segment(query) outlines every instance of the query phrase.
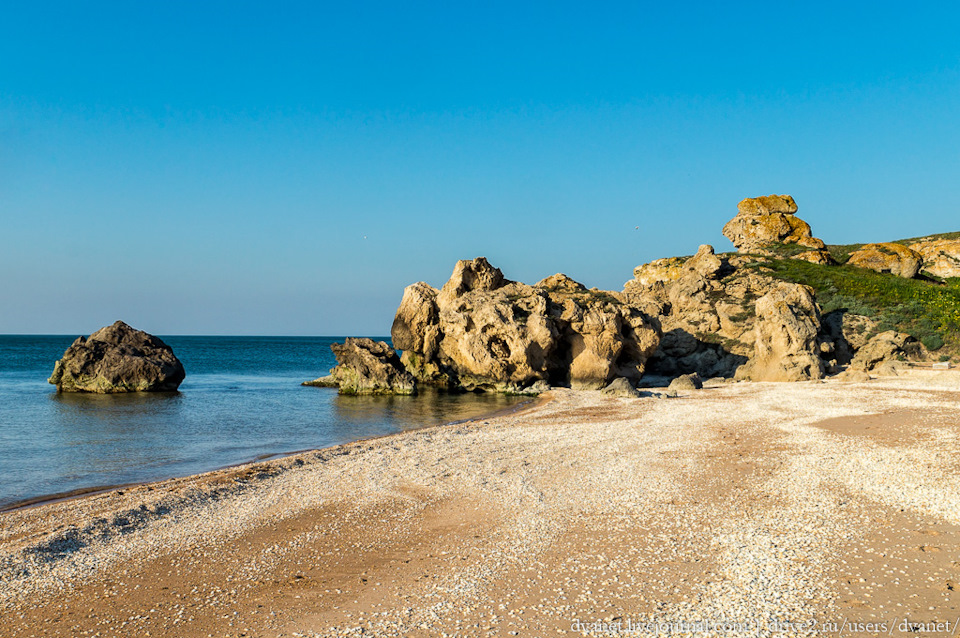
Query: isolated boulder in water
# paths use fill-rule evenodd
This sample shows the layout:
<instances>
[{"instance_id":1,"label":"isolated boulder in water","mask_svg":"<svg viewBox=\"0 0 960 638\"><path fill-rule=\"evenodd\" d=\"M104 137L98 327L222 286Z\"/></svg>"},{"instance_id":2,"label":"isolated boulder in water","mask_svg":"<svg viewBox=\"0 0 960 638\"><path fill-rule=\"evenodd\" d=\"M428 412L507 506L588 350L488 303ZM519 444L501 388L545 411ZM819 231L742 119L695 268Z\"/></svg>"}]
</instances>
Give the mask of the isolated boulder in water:
<instances>
[{"instance_id":1,"label":"isolated boulder in water","mask_svg":"<svg viewBox=\"0 0 960 638\"><path fill-rule=\"evenodd\" d=\"M812 236L810 224L795 216L798 209L793 197L786 195L772 195L761 197L744 199L738 205L738 214L725 225L722 232L740 252L749 252L762 251L765 246L772 244L795 244L813 249L822 249L826 246L821 240Z\"/></svg>"},{"instance_id":2,"label":"isolated boulder in water","mask_svg":"<svg viewBox=\"0 0 960 638\"><path fill-rule=\"evenodd\" d=\"M184 368L169 346L157 337L133 328L120 320L112 325L101 329L86 338L80 337L66 350L62 358L57 362L48 383L56 385L59 392L72 392L105 393L175 391L186 376Z\"/></svg>"},{"instance_id":3,"label":"isolated boulder in water","mask_svg":"<svg viewBox=\"0 0 960 638\"><path fill-rule=\"evenodd\" d=\"M908 279L916 276L923 262L922 256L917 252L903 245L895 243L878 243L865 245L851 254L847 264L884 273L888 273Z\"/></svg>"},{"instance_id":4,"label":"isolated boulder in water","mask_svg":"<svg viewBox=\"0 0 960 638\"><path fill-rule=\"evenodd\" d=\"M368 338L346 338L343 344L335 343L330 346L339 364L331 370L331 375L338 386L340 394L416 394L416 383L412 375L405 371L401 362L394 349L382 341L376 342Z\"/></svg>"}]
</instances>

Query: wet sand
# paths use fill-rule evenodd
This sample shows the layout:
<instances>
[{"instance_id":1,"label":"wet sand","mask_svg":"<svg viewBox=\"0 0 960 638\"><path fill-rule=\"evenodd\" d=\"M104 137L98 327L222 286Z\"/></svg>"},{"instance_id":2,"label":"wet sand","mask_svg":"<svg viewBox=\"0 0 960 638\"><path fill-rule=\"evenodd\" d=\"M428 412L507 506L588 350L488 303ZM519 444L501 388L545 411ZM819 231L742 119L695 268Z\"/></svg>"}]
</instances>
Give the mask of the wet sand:
<instances>
[{"instance_id":1,"label":"wet sand","mask_svg":"<svg viewBox=\"0 0 960 638\"><path fill-rule=\"evenodd\" d=\"M132 487L0 514L0 636L444 636L655 635L645 623L702 623L694 628L673 624L673 635L751 635L907 635L905 621L926 623L924 635L953 636L960 613L960 373L913 372L908 376L861 383L723 384L670 399L613 399L594 392L554 391L534 409L479 421L410 432L191 477Z\"/></svg>"}]
</instances>

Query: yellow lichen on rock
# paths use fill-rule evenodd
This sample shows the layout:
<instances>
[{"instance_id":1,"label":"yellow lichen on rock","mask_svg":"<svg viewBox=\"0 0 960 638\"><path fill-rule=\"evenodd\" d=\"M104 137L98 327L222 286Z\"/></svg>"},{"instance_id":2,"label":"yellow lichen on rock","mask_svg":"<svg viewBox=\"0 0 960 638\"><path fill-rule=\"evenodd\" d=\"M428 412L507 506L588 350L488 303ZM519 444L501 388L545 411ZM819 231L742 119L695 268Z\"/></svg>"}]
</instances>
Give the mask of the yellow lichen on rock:
<instances>
[{"instance_id":1,"label":"yellow lichen on rock","mask_svg":"<svg viewBox=\"0 0 960 638\"><path fill-rule=\"evenodd\" d=\"M762 197L744 199L738 205L738 214L723 227L723 234L742 252L762 252L765 246L773 244L797 244L814 249L821 249L825 246L822 241L812 236L811 225L793 215L797 210L796 202L790 195L770 195Z\"/></svg>"},{"instance_id":2,"label":"yellow lichen on rock","mask_svg":"<svg viewBox=\"0 0 960 638\"><path fill-rule=\"evenodd\" d=\"M848 264L884 273L888 273L909 279L917 275L923 262L923 258L920 253L901 244L885 242L865 245L851 254Z\"/></svg>"},{"instance_id":3,"label":"yellow lichen on rock","mask_svg":"<svg viewBox=\"0 0 960 638\"><path fill-rule=\"evenodd\" d=\"M820 265L833 265L835 262L830 253L826 250L812 250L796 254L791 257L792 259L801 260Z\"/></svg>"},{"instance_id":4,"label":"yellow lichen on rock","mask_svg":"<svg viewBox=\"0 0 960 638\"><path fill-rule=\"evenodd\" d=\"M935 276L945 278L960 278L960 240L932 240L930 241L921 241L910 245L910 249L920 254L923 260L922 270Z\"/></svg>"}]
</instances>

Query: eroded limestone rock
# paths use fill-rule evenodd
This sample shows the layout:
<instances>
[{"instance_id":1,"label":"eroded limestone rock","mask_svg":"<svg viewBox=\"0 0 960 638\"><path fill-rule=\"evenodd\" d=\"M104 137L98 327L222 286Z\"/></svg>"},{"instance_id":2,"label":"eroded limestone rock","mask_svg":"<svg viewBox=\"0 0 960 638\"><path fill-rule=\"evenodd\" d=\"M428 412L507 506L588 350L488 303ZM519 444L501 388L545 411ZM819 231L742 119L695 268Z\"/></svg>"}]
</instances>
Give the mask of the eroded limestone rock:
<instances>
[{"instance_id":1,"label":"eroded limestone rock","mask_svg":"<svg viewBox=\"0 0 960 638\"><path fill-rule=\"evenodd\" d=\"M791 257L792 259L801 260L820 265L834 265L836 262L828 251L824 249L822 250L818 250L806 251L796 254Z\"/></svg>"},{"instance_id":2,"label":"eroded limestone rock","mask_svg":"<svg viewBox=\"0 0 960 638\"><path fill-rule=\"evenodd\" d=\"M798 209L795 200L790 195L772 195L768 196L744 199L738 205L738 214L723 227L723 233L740 252L763 252L764 248L772 244L796 244L817 250L825 248L825 243L812 236L811 225L794 215Z\"/></svg>"},{"instance_id":3,"label":"eroded limestone rock","mask_svg":"<svg viewBox=\"0 0 960 638\"><path fill-rule=\"evenodd\" d=\"M820 311L811 288L798 284L778 282L771 290L756 302L755 355L746 366L737 372L739 377L759 381L797 381L824 378L824 365L821 358L818 337L820 330Z\"/></svg>"},{"instance_id":4,"label":"eroded limestone rock","mask_svg":"<svg viewBox=\"0 0 960 638\"><path fill-rule=\"evenodd\" d=\"M908 279L916 276L923 262L922 256L917 252L901 244L889 243L883 243L867 244L851 254L847 264L884 273L888 273Z\"/></svg>"},{"instance_id":5,"label":"eroded limestone rock","mask_svg":"<svg viewBox=\"0 0 960 638\"><path fill-rule=\"evenodd\" d=\"M960 239L942 240L921 241L910 245L910 249L918 253L923 261L922 270L937 277L946 278L960 278Z\"/></svg>"},{"instance_id":6,"label":"eroded limestone rock","mask_svg":"<svg viewBox=\"0 0 960 638\"><path fill-rule=\"evenodd\" d=\"M422 283L407 288L395 319L392 336L395 345L404 351L403 364L421 381L470 390L517 391L540 380L574 387L600 389L617 376L640 379L647 359L659 342L659 325L639 307L631 305L614 293L590 290L562 274L553 275L532 286L508 280L483 258L458 262L449 281L438 292Z\"/></svg>"},{"instance_id":7,"label":"eroded limestone rock","mask_svg":"<svg viewBox=\"0 0 960 638\"><path fill-rule=\"evenodd\" d=\"M376 342L368 338L348 338L341 344L336 342L330 346L339 364L330 371L339 389L340 394L356 395L365 394L394 394L407 395L416 393L416 382L413 376L405 371L401 362L394 349L382 341Z\"/></svg>"},{"instance_id":8,"label":"eroded limestone rock","mask_svg":"<svg viewBox=\"0 0 960 638\"><path fill-rule=\"evenodd\" d=\"M893 331L886 331L875 336L857 351L850 365L850 370L872 371L885 362L891 362L921 358L923 353L922 346L918 341L909 335Z\"/></svg>"},{"instance_id":9,"label":"eroded limestone rock","mask_svg":"<svg viewBox=\"0 0 960 638\"><path fill-rule=\"evenodd\" d=\"M732 376L740 365L746 362L752 350L753 301L769 287L771 280L743 269L716 255L711 245L700 246L698 253L674 268L678 276L669 281L662 278L644 279L651 271L642 266L635 269L635 278L625 284L624 295L638 305L645 303L659 314L663 332L658 350L647 364L652 373L669 377L695 372L706 378L714 376Z\"/></svg>"}]
</instances>

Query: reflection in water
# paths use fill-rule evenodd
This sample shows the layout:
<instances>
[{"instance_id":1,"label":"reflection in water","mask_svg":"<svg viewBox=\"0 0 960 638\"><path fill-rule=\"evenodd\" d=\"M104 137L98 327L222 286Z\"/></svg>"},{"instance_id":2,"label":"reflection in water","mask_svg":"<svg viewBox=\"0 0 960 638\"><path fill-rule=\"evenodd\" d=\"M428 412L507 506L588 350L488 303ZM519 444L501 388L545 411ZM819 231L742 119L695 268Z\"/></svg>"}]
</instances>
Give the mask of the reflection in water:
<instances>
[{"instance_id":1,"label":"reflection in water","mask_svg":"<svg viewBox=\"0 0 960 638\"><path fill-rule=\"evenodd\" d=\"M406 430L458 421L468 420L516 406L523 402L525 398L483 393L447 393L427 388L414 396L334 396L333 411L337 421L347 424L358 425L368 422L377 422L386 418L396 424L398 430ZM333 389L320 389L332 393Z\"/></svg>"},{"instance_id":2,"label":"reflection in water","mask_svg":"<svg viewBox=\"0 0 960 638\"><path fill-rule=\"evenodd\" d=\"M474 418L514 406L529 399L482 394L450 394L427 390L419 396L354 397L338 396L335 390L299 386L302 380L315 378L336 364L329 349L332 338L163 337L184 363L188 376L177 393L83 394L57 394L46 381L55 361L76 336L0 336L0 506L23 499L77 489L187 475L272 455L323 447L400 431Z\"/></svg>"}]
</instances>

